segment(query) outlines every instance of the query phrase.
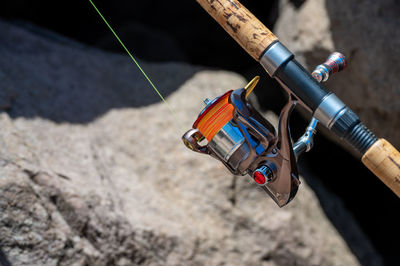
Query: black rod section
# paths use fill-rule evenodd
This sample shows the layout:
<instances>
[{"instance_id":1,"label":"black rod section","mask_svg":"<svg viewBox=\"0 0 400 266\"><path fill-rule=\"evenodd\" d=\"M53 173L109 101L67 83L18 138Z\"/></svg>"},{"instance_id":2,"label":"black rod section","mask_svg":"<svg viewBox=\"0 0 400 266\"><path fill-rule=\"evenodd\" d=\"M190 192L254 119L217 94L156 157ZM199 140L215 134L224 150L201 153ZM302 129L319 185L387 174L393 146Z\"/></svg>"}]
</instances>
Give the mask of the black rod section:
<instances>
[{"instance_id":1,"label":"black rod section","mask_svg":"<svg viewBox=\"0 0 400 266\"><path fill-rule=\"evenodd\" d=\"M283 82L302 103L304 107L305 107L313 112L317 109L320 104L325 96L327 96L330 92L323 87L309 74L307 70L302 67L294 58L286 63L280 66L275 75L278 78Z\"/></svg>"},{"instance_id":2,"label":"black rod section","mask_svg":"<svg viewBox=\"0 0 400 266\"><path fill-rule=\"evenodd\" d=\"M291 59L280 66L276 71L274 76L279 79L289 88L291 93L295 96L304 107L312 112L313 115L325 98L331 93L326 89L311 76L306 69L299 64L295 59ZM329 128L333 132L341 139L343 139L349 143L352 147L362 154L364 154L368 148L377 141L377 137L366 127L362 123L359 118L347 105L337 116L332 124Z\"/></svg>"}]
</instances>

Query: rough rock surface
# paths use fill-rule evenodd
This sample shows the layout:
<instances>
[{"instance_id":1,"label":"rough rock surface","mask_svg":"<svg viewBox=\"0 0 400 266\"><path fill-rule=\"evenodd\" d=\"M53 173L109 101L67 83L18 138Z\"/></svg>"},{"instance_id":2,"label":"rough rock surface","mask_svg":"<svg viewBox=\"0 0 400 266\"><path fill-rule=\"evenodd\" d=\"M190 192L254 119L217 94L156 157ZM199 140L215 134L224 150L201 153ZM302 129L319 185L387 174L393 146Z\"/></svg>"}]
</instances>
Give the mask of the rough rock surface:
<instances>
[{"instance_id":1,"label":"rough rock surface","mask_svg":"<svg viewBox=\"0 0 400 266\"><path fill-rule=\"evenodd\" d=\"M334 51L342 52L348 58L348 68L328 82L327 87L333 91L361 117L362 121L380 137L385 137L395 146L400 147L400 92L399 79L400 65L398 61L400 54L400 3L395 0L383 0L379 1L369 0L362 1L354 0L341 0L337 1L321 0L312 0L298 1L280 0L280 16L275 26L275 32L282 42L295 52L298 59L307 65L310 70L324 61L329 54Z\"/></svg>"},{"instance_id":2,"label":"rough rock surface","mask_svg":"<svg viewBox=\"0 0 400 266\"><path fill-rule=\"evenodd\" d=\"M50 41L0 21L0 79L1 103L0 126L0 262L8 261L13 265L348 265L359 265L358 261L346 244L324 215L314 194L304 181L295 201L281 210L247 178L231 176L216 160L188 151L180 141L183 130L149 86L127 56L107 53L73 44L61 38ZM209 71L187 65L170 63L166 64L142 64L176 112L185 127L189 128L202 106L201 98L220 95L227 88L242 87L245 81L238 75L222 71ZM376 265L381 264L379 258L371 248L361 259ZM368 245L368 241L357 234L359 245ZM349 226L357 227L350 217L345 217Z\"/></svg>"}]
</instances>

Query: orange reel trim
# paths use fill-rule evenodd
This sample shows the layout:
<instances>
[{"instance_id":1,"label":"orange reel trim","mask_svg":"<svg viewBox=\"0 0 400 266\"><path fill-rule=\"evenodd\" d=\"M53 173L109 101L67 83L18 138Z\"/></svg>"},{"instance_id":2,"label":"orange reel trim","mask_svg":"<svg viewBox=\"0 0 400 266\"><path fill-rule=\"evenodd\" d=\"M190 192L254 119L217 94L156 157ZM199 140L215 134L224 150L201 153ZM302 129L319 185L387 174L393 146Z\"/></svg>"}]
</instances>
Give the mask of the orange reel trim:
<instances>
[{"instance_id":1,"label":"orange reel trim","mask_svg":"<svg viewBox=\"0 0 400 266\"><path fill-rule=\"evenodd\" d=\"M229 98L232 90L226 93L220 97L203 112L198 118L193 125L193 128L197 128L209 142L218 132L221 128L233 118L233 113L234 109L233 105L229 103Z\"/></svg>"}]
</instances>

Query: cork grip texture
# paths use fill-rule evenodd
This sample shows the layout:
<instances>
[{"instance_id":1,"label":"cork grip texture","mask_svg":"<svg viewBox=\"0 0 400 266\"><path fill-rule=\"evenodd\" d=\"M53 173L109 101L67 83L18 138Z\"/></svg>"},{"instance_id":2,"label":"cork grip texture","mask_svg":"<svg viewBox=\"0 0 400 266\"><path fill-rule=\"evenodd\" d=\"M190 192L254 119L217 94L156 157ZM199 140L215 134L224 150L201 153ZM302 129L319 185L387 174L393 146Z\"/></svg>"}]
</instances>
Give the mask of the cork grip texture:
<instances>
[{"instance_id":1,"label":"cork grip texture","mask_svg":"<svg viewBox=\"0 0 400 266\"><path fill-rule=\"evenodd\" d=\"M387 186L400 198L400 153L388 142L384 139L380 139L372 145L362 157L362 161L366 167L370 169L376 176L380 178L383 183Z\"/></svg>"},{"instance_id":2,"label":"cork grip texture","mask_svg":"<svg viewBox=\"0 0 400 266\"><path fill-rule=\"evenodd\" d=\"M279 39L267 28L250 12L236 0L196 0L246 51L252 56L252 57L258 61L268 46Z\"/></svg>"}]
</instances>

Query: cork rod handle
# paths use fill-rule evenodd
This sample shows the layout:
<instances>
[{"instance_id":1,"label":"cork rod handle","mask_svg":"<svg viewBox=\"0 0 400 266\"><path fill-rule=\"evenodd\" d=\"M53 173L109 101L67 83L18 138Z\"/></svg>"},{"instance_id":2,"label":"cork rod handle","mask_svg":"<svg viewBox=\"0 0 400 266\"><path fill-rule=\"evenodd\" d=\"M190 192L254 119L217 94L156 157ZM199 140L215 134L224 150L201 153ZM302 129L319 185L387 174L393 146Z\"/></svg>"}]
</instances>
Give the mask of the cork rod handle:
<instances>
[{"instance_id":1,"label":"cork rod handle","mask_svg":"<svg viewBox=\"0 0 400 266\"><path fill-rule=\"evenodd\" d=\"M372 171L376 176L380 178L383 183L387 186L400 198L400 154L389 142L384 139L380 139L372 145L362 157L362 161L366 167Z\"/></svg>"},{"instance_id":2,"label":"cork rod handle","mask_svg":"<svg viewBox=\"0 0 400 266\"><path fill-rule=\"evenodd\" d=\"M221 26L246 50L252 57L258 61L268 46L279 39L266 27L248 10L238 1L234 0L196 0Z\"/></svg>"}]
</instances>

